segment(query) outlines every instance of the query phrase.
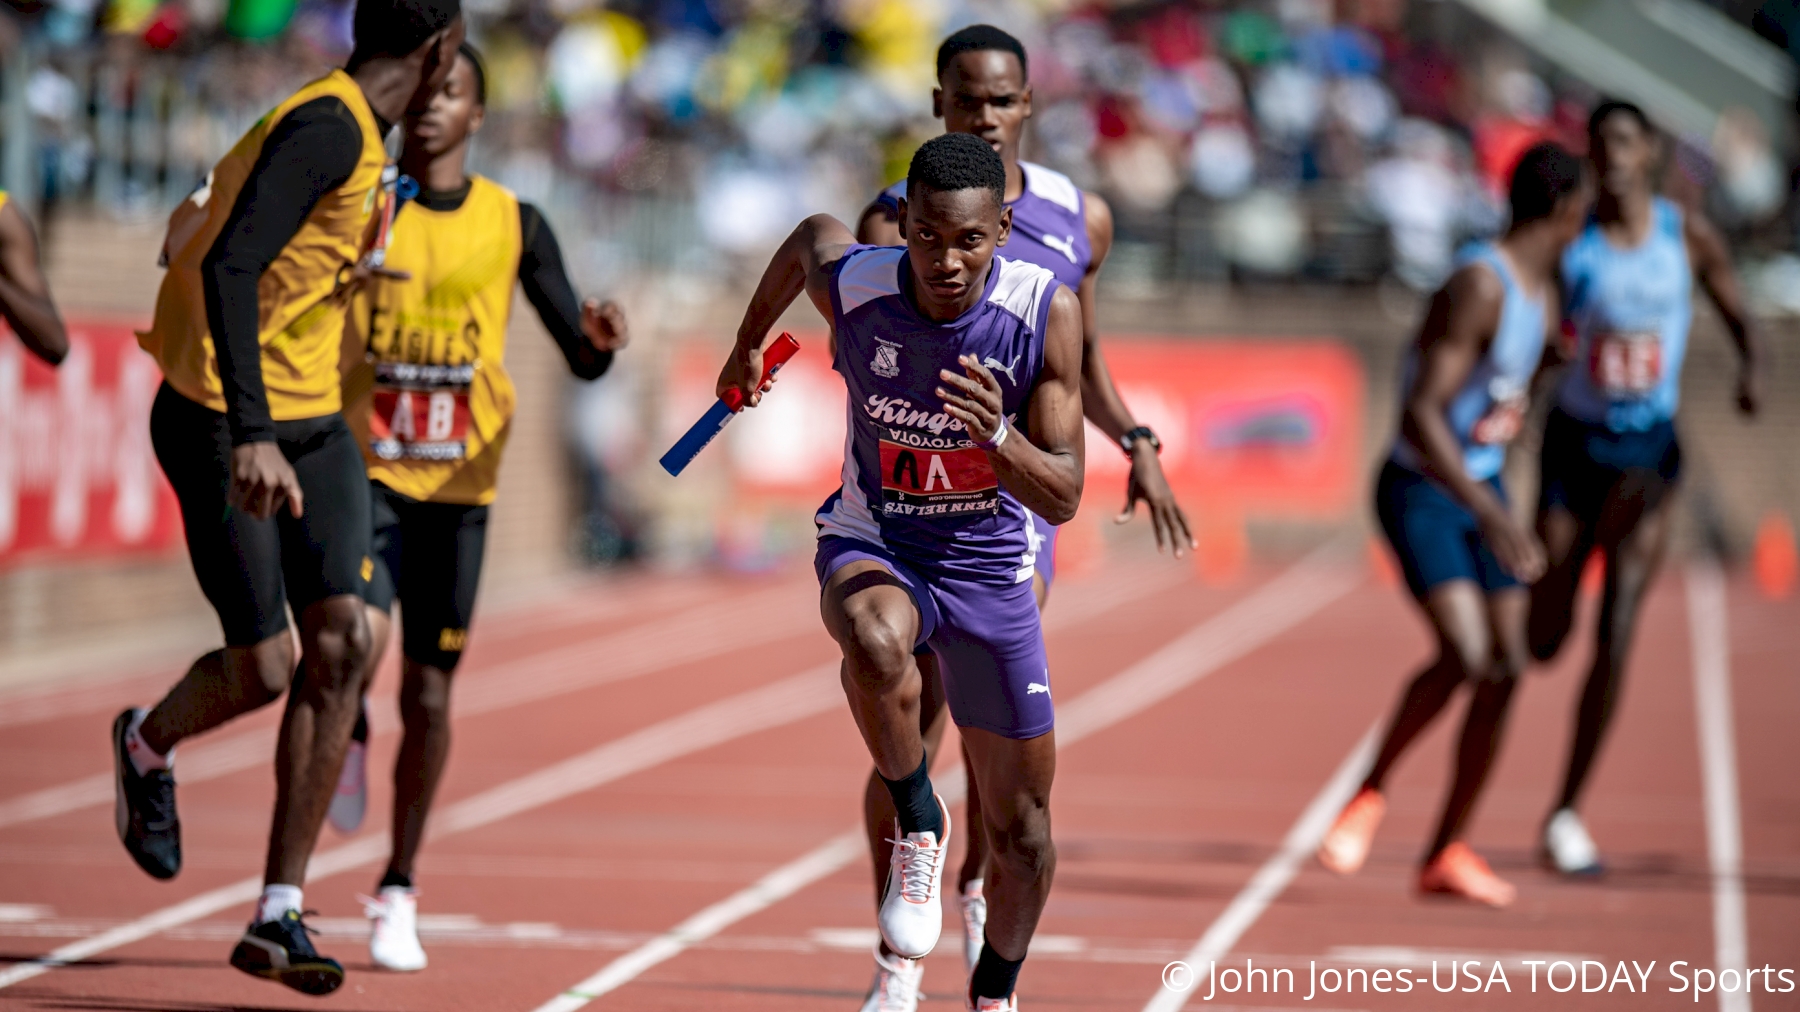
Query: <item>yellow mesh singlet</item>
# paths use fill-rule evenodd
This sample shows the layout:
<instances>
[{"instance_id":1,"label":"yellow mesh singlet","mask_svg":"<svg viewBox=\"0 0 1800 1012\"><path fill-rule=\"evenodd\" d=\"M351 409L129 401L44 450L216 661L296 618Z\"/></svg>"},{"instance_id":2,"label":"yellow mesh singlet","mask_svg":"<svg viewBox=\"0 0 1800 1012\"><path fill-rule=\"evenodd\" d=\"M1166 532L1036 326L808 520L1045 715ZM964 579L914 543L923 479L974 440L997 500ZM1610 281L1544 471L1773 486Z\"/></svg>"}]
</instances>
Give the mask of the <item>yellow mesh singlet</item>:
<instances>
[{"instance_id":1,"label":"yellow mesh singlet","mask_svg":"<svg viewBox=\"0 0 1800 1012\"><path fill-rule=\"evenodd\" d=\"M517 396L504 366L506 333L521 254L520 213L516 196L492 181L474 175L468 196L455 211L435 211L412 203L396 217L385 266L412 275L408 280L376 279L355 296L345 333L344 414L364 449L370 477L415 500L484 505L494 499L499 465Z\"/></svg>"},{"instance_id":2,"label":"yellow mesh singlet","mask_svg":"<svg viewBox=\"0 0 1800 1012\"><path fill-rule=\"evenodd\" d=\"M257 123L216 165L204 186L172 212L163 250L168 270L159 291L152 329L139 334L139 343L157 360L170 386L188 398L220 412L225 410L213 341L208 326L200 265L218 237L269 135L282 119L300 105L326 96L344 101L361 128L364 146L355 170L342 186L324 196L262 277L258 287L261 368L273 420L284 421L324 416L340 409L340 356L346 300L337 293L341 278L360 257L369 240L386 157L380 127L358 84L338 69L298 90Z\"/></svg>"}]
</instances>

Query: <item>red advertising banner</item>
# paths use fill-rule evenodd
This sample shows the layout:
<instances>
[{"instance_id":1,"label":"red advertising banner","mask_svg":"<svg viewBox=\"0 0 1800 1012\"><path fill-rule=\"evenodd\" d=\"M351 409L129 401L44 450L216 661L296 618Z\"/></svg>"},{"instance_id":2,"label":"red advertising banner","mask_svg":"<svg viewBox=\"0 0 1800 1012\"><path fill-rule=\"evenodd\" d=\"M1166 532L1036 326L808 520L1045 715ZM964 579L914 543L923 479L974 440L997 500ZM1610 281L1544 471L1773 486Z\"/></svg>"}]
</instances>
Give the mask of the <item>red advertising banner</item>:
<instances>
[{"instance_id":1,"label":"red advertising banner","mask_svg":"<svg viewBox=\"0 0 1800 1012\"><path fill-rule=\"evenodd\" d=\"M69 320L70 353L60 367L52 368L35 357L6 329L0 326L0 566L60 559L161 551L181 542L182 526L177 503L154 457L148 430L150 409L161 378L154 361L139 348L131 328L122 324Z\"/></svg>"},{"instance_id":2,"label":"red advertising banner","mask_svg":"<svg viewBox=\"0 0 1800 1012\"><path fill-rule=\"evenodd\" d=\"M1115 383L1139 422L1154 428L1163 444L1162 461L1172 485L1183 500L1234 516L1265 515L1330 521L1356 506L1366 478L1361 472L1365 379L1360 359L1341 343L1328 339L1207 340L1110 336L1104 349ZM830 371L824 333L799 334L804 351L783 369L774 392L727 430L724 447L709 451L712 467L726 467L739 490L768 497L821 501L838 484L844 444L845 411L843 382ZM710 402L722 352L691 345L676 356L666 406L670 420L664 431L676 432ZM1116 511L1129 467L1124 454L1090 423L1087 428L1087 498Z\"/></svg>"}]
</instances>

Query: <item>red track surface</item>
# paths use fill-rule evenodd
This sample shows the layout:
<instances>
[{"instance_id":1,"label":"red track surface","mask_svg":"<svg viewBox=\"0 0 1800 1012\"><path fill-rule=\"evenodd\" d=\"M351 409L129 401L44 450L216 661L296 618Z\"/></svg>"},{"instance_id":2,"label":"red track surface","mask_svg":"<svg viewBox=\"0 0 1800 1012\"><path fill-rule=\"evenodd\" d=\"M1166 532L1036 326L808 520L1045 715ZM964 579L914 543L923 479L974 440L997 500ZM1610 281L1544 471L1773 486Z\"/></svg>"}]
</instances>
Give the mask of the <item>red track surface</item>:
<instances>
[{"instance_id":1,"label":"red track surface","mask_svg":"<svg viewBox=\"0 0 1800 1012\"><path fill-rule=\"evenodd\" d=\"M1310 862L1238 940L1220 966L1296 969L1296 992L1190 998L1188 1008L1479 1009L1696 1008L1691 994L1670 994L1669 962L1713 963L1714 923L1684 576L1672 571L1652 595L1624 703L1585 810L1615 872L1599 884L1560 883L1532 864L1534 836L1559 774L1587 639L1525 685L1472 842L1521 888L1520 904L1505 913L1419 899L1410 890L1413 868L1446 782L1454 713L1405 758L1392 786L1390 816L1362 875L1340 880ZM867 759L841 702L708 747L694 747L645 769L429 843L419 871L430 970L405 977L369 969L355 893L373 888L378 861L311 882L306 901L323 912L321 948L344 959L353 975L337 996L315 1001L239 974L223 962L248 912L244 903L0 990L0 1008L172 1012L232 1009L532 1010L652 937L848 829L855 822ZM1399 590L1361 576L1352 591L1185 688L1067 746L1055 796L1060 872L1020 994L1025 1007L1140 1010L1158 990L1162 965L1185 955L1259 869L1428 651L1426 632ZM481 701L459 720L444 807L712 702L810 671L828 695L833 647L817 626L814 584L800 573L763 582L654 577L597 585L550 605L484 615L463 673L459 701ZM108 772L109 719L120 705L151 702L174 673L148 670L94 688L0 698L0 761L9 773L0 803L0 969L258 872L273 787L266 760L199 774L209 742L184 744L181 802L188 865L174 883L154 883L136 870L114 839L108 803L8 822L6 802ZM741 920L593 1002L592 1009L855 1009L870 973L871 876L860 860ZM1800 766L1799 606L1763 600L1734 580L1727 591L1751 964L1800 968ZM1059 707L1119 674L1254 591L1272 571L1217 589L1135 562L1063 582L1053 600L1050 641ZM1482 980L1501 960L1512 992L1306 995L1309 964L1429 968L1432 959L1480 959ZM1657 962L1646 993L1531 993L1525 958ZM373 808L364 837L385 833L395 680L390 669L377 684ZM960 933L951 925L926 974L927 1008L960 1008ZM274 725L273 710L213 735L223 741ZM1800 1009L1800 995L1757 992L1754 1009ZM682 651L675 663L658 664L644 637ZM327 829L321 852L343 844ZM605 681L610 664L633 676Z\"/></svg>"}]
</instances>

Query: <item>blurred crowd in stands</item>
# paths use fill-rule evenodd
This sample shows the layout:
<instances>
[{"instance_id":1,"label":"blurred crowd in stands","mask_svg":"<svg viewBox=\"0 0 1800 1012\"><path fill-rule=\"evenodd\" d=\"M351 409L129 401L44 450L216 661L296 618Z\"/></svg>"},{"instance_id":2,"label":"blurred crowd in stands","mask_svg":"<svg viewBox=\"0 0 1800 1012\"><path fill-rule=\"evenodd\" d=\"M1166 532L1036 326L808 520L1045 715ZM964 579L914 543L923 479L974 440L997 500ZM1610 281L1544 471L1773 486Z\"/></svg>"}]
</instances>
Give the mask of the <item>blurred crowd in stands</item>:
<instances>
[{"instance_id":1,"label":"blurred crowd in stands","mask_svg":"<svg viewBox=\"0 0 1800 1012\"><path fill-rule=\"evenodd\" d=\"M879 187L902 173L913 146L939 129L929 117L935 43L949 30L978 20L999 24L1028 42L1036 103L1028 155L1107 195L1117 207L1121 238L1111 271L1126 289L1223 278L1392 279L1421 292L1441 281L1457 242L1501 225L1502 183L1516 155L1543 137L1581 146L1586 111L1599 96L1527 57L1484 21L1443 0L1196 0L1088 6L1033 0L465 0L471 34L488 59L491 110L476 161L485 172L556 211L580 271L597 284L649 268L725 277L815 209L853 216ZM158 214L189 190L234 137L291 87L348 54L352 0L49 0L9 20L14 49L32 57L26 84L45 205L90 200L115 213ZM1675 139L1669 187L1702 204L1744 247L1791 251L1789 171L1754 118L1725 116L1715 137Z\"/></svg>"}]
</instances>

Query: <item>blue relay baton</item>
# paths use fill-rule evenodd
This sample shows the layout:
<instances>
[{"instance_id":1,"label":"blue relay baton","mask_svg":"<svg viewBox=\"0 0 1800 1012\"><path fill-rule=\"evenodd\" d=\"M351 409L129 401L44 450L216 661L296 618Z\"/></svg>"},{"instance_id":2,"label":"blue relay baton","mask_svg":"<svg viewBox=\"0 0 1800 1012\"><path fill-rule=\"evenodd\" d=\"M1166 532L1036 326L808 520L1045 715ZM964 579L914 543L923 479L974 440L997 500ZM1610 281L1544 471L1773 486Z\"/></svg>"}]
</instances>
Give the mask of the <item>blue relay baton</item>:
<instances>
[{"instance_id":1,"label":"blue relay baton","mask_svg":"<svg viewBox=\"0 0 1800 1012\"><path fill-rule=\"evenodd\" d=\"M744 407L742 390L731 388L660 458L660 465L671 475L679 475ZM770 381L785 363L801 349L798 342L790 333L784 332L763 352L763 371L758 388Z\"/></svg>"}]
</instances>

